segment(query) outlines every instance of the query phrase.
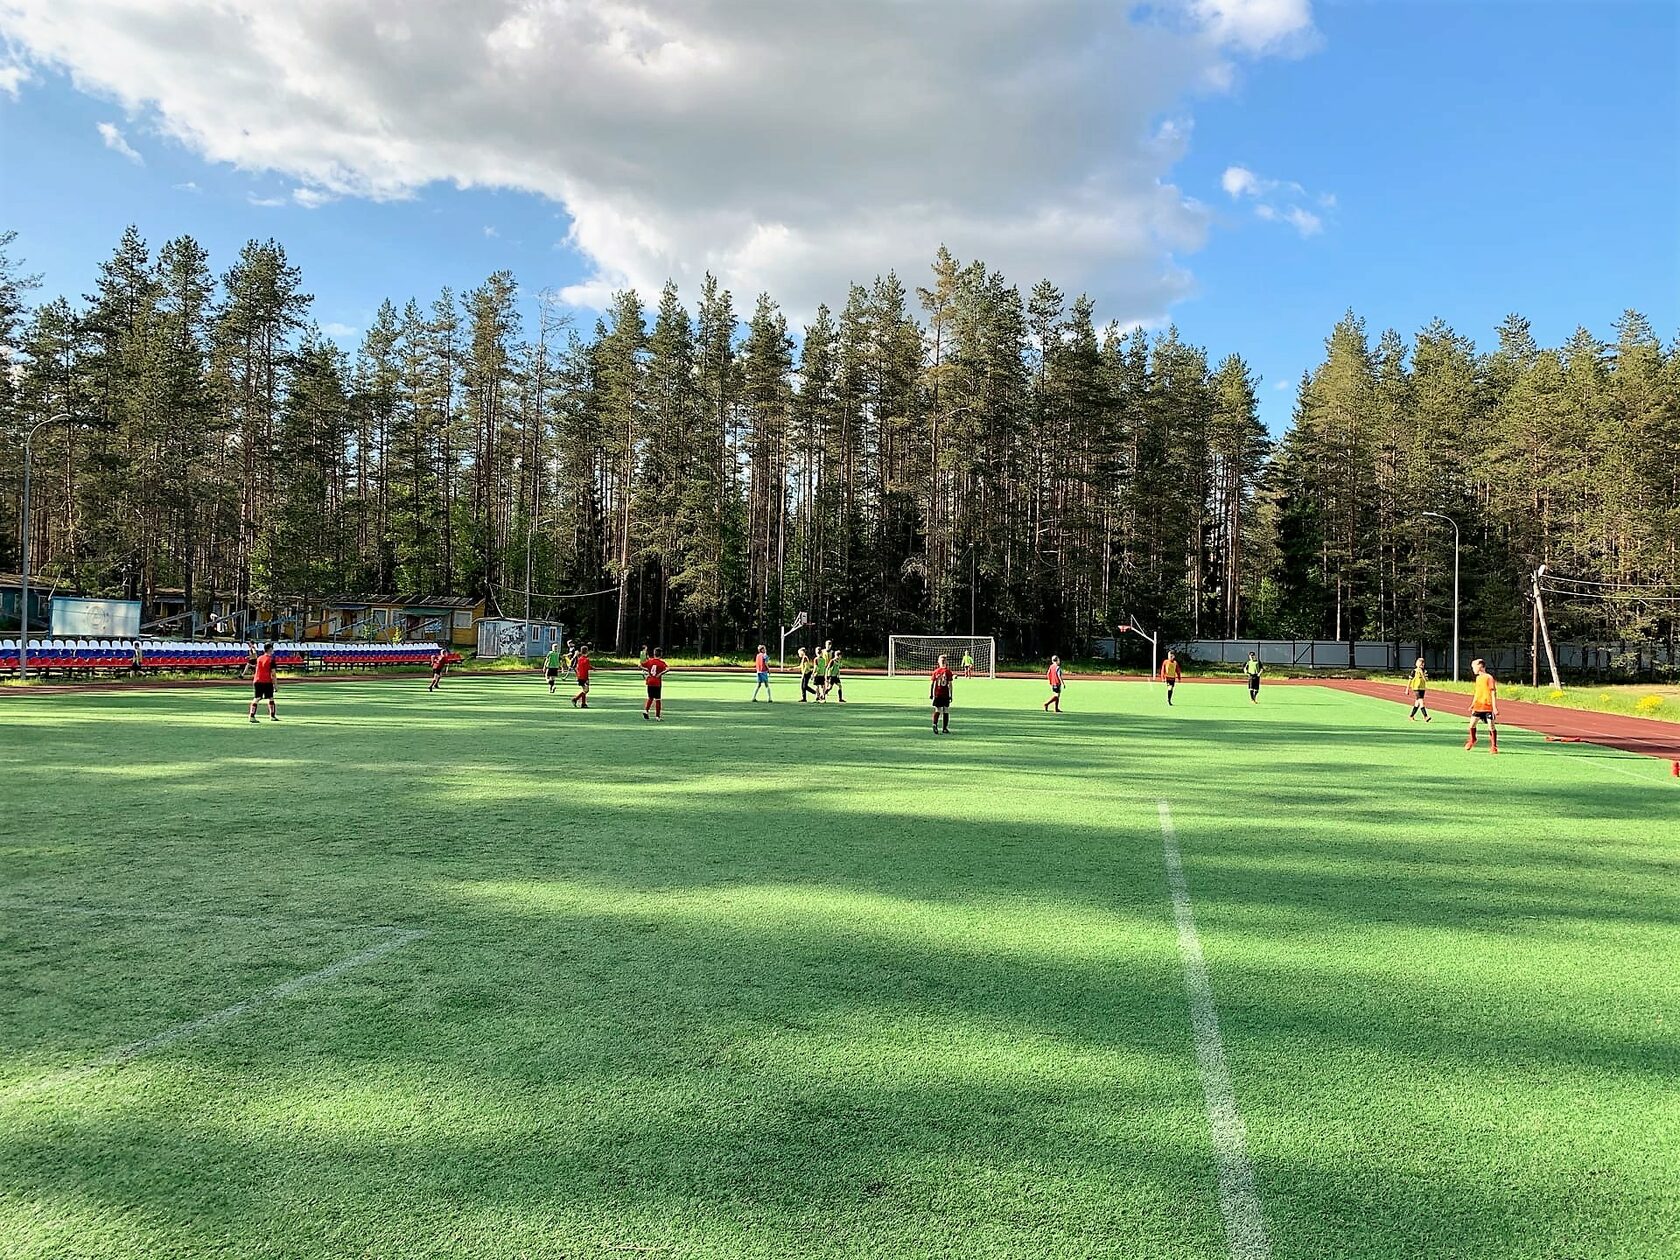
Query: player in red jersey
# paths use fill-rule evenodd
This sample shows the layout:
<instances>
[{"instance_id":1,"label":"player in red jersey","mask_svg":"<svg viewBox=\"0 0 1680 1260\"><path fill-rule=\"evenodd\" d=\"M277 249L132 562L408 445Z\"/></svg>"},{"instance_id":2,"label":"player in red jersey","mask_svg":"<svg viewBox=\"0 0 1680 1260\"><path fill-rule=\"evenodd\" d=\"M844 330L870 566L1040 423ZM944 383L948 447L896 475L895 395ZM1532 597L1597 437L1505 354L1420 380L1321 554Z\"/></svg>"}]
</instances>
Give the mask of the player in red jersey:
<instances>
[{"instance_id":1,"label":"player in red jersey","mask_svg":"<svg viewBox=\"0 0 1680 1260\"><path fill-rule=\"evenodd\" d=\"M1047 670L1046 678L1051 690L1051 697L1045 701L1042 707L1048 712L1054 705L1054 712L1061 713L1060 698L1063 682L1062 668L1058 656L1053 655Z\"/></svg>"},{"instance_id":2,"label":"player in red jersey","mask_svg":"<svg viewBox=\"0 0 1680 1260\"><path fill-rule=\"evenodd\" d=\"M759 645L754 662L756 680L752 698L753 703L757 701L759 691L762 687L768 702L773 702L770 686L770 678L766 646Z\"/></svg>"},{"instance_id":3,"label":"player in red jersey","mask_svg":"<svg viewBox=\"0 0 1680 1260\"><path fill-rule=\"evenodd\" d=\"M275 702L275 651L273 642L264 645L263 652L254 658L254 693L249 708L249 719L252 724L258 722L257 709L259 702L266 699L270 721L278 721Z\"/></svg>"},{"instance_id":4,"label":"player in red jersey","mask_svg":"<svg viewBox=\"0 0 1680 1260\"><path fill-rule=\"evenodd\" d=\"M428 691L435 691L439 689L446 665L446 649L440 645L431 660L431 678Z\"/></svg>"},{"instance_id":5,"label":"player in red jersey","mask_svg":"<svg viewBox=\"0 0 1680 1260\"><path fill-rule=\"evenodd\" d=\"M589 649L587 643L578 649L574 661L574 671L579 690L571 699L571 705L580 708L587 709L591 667L588 653Z\"/></svg>"},{"instance_id":6,"label":"player in red jersey","mask_svg":"<svg viewBox=\"0 0 1680 1260\"><path fill-rule=\"evenodd\" d=\"M938 658L937 665L930 675L930 694L933 730L939 734L943 721L943 733L949 733L949 717L954 679L954 674L945 655L941 654Z\"/></svg>"},{"instance_id":7,"label":"player in red jersey","mask_svg":"<svg viewBox=\"0 0 1680 1260\"><path fill-rule=\"evenodd\" d=\"M644 644L643 656L639 664L645 675L647 694L643 714L644 720L648 719L651 713L654 720L662 720L662 686L663 678L669 669L667 663L658 656L656 647L651 653Z\"/></svg>"}]
</instances>

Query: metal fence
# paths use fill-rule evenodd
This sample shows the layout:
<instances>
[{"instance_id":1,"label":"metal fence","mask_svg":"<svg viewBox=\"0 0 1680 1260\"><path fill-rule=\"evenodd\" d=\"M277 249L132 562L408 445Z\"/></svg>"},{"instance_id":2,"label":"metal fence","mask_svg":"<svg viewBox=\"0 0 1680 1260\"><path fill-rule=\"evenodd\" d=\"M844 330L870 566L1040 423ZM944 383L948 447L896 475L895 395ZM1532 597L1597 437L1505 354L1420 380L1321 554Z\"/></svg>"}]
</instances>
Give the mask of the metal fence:
<instances>
[{"instance_id":1,"label":"metal fence","mask_svg":"<svg viewBox=\"0 0 1680 1260\"><path fill-rule=\"evenodd\" d=\"M1378 672L1408 672L1420 654L1433 677L1449 677L1453 674L1451 647L1377 641L1200 639L1168 644L1185 659L1206 664L1241 665L1253 651L1263 665L1288 669L1356 670ZM1680 672L1680 655L1664 644L1604 644L1555 643L1554 650L1560 672L1579 677L1643 679ZM1515 679L1531 674L1529 644L1460 644L1459 675L1469 677L1471 660L1481 657L1494 675ZM1092 641L1093 656L1112 660L1131 652L1125 639L1103 638ZM1548 671L1542 654L1538 676L1544 678Z\"/></svg>"}]
</instances>

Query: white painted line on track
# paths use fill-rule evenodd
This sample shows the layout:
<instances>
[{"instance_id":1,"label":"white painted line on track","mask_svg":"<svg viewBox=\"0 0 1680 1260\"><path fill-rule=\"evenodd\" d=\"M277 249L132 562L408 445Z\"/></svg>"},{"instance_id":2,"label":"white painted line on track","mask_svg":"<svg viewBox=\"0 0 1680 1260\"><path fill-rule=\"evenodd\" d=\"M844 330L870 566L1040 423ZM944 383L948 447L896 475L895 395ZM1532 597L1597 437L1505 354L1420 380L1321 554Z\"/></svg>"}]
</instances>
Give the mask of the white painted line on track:
<instances>
[{"instance_id":1,"label":"white painted line on track","mask_svg":"<svg viewBox=\"0 0 1680 1260\"><path fill-rule=\"evenodd\" d=\"M1235 1101L1202 947L1197 933L1170 808L1165 801L1158 801L1159 820L1194 1036L1197 1061L1209 1121L1217 1171L1220 1209L1232 1260L1270 1260L1270 1249L1252 1167L1246 1148L1246 1129Z\"/></svg>"},{"instance_id":2,"label":"white painted line on track","mask_svg":"<svg viewBox=\"0 0 1680 1260\"><path fill-rule=\"evenodd\" d=\"M112 1051L91 1062L24 1083L0 1094L0 1103L14 1102L46 1092L125 1063L223 1025L257 1008L286 998L302 990L328 981L348 971L375 961L427 935L423 930L401 930L359 951L341 958L315 971L289 979L249 998Z\"/></svg>"}]
</instances>

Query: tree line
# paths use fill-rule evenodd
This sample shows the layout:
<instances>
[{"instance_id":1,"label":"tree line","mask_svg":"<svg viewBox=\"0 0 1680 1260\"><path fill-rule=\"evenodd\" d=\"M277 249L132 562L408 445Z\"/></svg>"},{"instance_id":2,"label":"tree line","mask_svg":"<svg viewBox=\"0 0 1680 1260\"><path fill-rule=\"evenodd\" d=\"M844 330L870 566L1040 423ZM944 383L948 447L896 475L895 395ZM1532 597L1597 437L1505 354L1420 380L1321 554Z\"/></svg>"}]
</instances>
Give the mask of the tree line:
<instances>
[{"instance_id":1,"label":"tree line","mask_svg":"<svg viewBox=\"0 0 1680 1260\"><path fill-rule=\"evenodd\" d=\"M545 295L524 303L512 273L500 270L470 291L382 304L353 354L319 331L303 276L277 241L250 241L220 276L189 235L151 249L131 227L102 266L91 295L38 301L8 233L0 234L0 412L9 454L0 473L0 568L18 566L22 434L40 419L67 411L83 424L44 428L36 438L31 554L50 582L134 599L182 588L189 603L294 610L348 591L485 596L494 610L560 619L597 643L731 651L766 639L799 610L836 643L873 652L890 632L995 633L1012 655L1070 651L1132 619L1176 637L1444 638L1450 624L1451 531L1423 511L1444 513L1462 529L1466 637L1492 643L1528 638L1527 575L1544 562L1610 594L1561 609L1563 634L1673 641L1675 604L1650 597L1651 584L1680 583L1680 349L1630 310L1606 343L1581 328L1560 348L1538 346L1525 319L1509 316L1488 351L1437 320L1409 339L1346 314L1297 385L1292 423L1275 442L1257 417L1256 375L1236 352L1215 360L1177 331L1099 326L1093 304L1044 280L1025 292L985 265L939 252L921 287L888 273L819 309L797 337L769 294L744 307L708 276L693 306L669 283L652 306L626 290L587 328Z\"/></svg>"}]
</instances>

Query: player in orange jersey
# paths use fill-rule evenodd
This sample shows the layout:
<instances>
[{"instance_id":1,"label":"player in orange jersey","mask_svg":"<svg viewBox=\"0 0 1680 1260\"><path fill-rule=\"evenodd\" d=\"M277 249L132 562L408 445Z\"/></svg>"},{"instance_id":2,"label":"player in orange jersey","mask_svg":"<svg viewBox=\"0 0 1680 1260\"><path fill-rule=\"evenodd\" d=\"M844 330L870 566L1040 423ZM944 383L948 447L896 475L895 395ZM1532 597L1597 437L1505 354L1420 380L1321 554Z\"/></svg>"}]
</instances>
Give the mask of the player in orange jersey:
<instances>
[{"instance_id":1,"label":"player in orange jersey","mask_svg":"<svg viewBox=\"0 0 1680 1260\"><path fill-rule=\"evenodd\" d=\"M1167 702L1170 707L1174 704L1174 695L1175 689L1182 676L1182 671L1174 651L1169 651L1161 665L1160 675L1165 685Z\"/></svg>"},{"instance_id":2,"label":"player in orange jersey","mask_svg":"<svg viewBox=\"0 0 1680 1260\"><path fill-rule=\"evenodd\" d=\"M1498 754L1497 731L1497 680L1487 670L1483 658L1477 658L1471 662L1474 678L1470 723L1465 749L1476 748L1479 724L1484 722L1488 725L1490 740L1490 753Z\"/></svg>"}]
</instances>

